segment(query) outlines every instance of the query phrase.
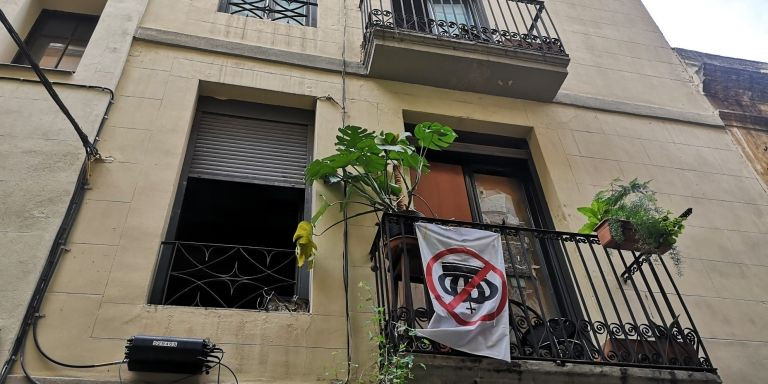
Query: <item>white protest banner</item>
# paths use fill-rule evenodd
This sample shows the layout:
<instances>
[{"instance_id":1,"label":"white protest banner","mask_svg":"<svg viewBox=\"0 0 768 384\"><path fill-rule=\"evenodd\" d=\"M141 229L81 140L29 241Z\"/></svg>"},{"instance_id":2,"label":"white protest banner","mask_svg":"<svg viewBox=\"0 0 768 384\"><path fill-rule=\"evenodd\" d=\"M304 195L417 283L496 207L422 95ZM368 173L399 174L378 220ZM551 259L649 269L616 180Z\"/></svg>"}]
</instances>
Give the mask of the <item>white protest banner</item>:
<instances>
[{"instance_id":1,"label":"white protest banner","mask_svg":"<svg viewBox=\"0 0 768 384\"><path fill-rule=\"evenodd\" d=\"M416 223L416 229L421 256L425 271L425 279L433 305L435 313L426 329L416 329L417 333L454 349L474 354L510 361L509 317L507 287L500 235L492 232L467 228L447 227L424 223Z\"/></svg>"}]
</instances>

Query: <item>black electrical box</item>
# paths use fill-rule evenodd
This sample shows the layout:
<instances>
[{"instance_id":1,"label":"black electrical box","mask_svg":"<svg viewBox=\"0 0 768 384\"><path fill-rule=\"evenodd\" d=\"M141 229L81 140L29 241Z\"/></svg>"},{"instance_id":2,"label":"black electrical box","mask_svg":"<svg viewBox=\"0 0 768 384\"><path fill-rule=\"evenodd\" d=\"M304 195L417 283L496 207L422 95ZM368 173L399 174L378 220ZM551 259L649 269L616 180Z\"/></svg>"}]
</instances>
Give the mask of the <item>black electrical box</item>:
<instances>
[{"instance_id":1,"label":"black electrical box","mask_svg":"<svg viewBox=\"0 0 768 384\"><path fill-rule=\"evenodd\" d=\"M207 340L201 339L138 335L129 339L125 349L125 357L129 371L176 373L193 374L207 372L215 361L212 355L217 348Z\"/></svg>"}]
</instances>

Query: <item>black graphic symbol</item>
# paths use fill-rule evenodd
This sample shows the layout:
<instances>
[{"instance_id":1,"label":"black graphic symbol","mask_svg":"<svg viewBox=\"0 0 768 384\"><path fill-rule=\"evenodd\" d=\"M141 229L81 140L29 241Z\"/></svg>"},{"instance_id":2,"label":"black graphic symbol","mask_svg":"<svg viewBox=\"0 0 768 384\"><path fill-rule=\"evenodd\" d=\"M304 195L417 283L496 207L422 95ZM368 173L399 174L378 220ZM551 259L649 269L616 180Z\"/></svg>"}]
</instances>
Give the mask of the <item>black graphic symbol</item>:
<instances>
[{"instance_id":1,"label":"black graphic symbol","mask_svg":"<svg viewBox=\"0 0 768 384\"><path fill-rule=\"evenodd\" d=\"M472 304L482 304L492 300L499 294L499 287L485 277L478 283L472 286L470 282L478 275L483 272L482 268L477 266L466 264L444 262L442 265L443 273L438 278L438 284L442 291L448 295L455 297L465 293L466 296L462 302L469 304L469 312L473 314L476 310Z\"/></svg>"}]
</instances>

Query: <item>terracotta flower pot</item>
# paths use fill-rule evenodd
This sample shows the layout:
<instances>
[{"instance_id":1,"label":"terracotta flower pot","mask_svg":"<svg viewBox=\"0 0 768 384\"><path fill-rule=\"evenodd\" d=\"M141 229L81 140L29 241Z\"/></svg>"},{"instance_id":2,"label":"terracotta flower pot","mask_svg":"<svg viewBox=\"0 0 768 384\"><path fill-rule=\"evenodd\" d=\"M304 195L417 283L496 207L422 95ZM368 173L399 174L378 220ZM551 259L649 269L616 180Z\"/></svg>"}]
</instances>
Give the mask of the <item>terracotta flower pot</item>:
<instances>
[{"instance_id":1,"label":"terracotta flower pot","mask_svg":"<svg viewBox=\"0 0 768 384\"><path fill-rule=\"evenodd\" d=\"M595 230L602 246L606 248L630 251L639 251L639 243L634 225L630 222L626 220L620 220L624 239L620 244L611 233L609 224L607 219L601 222L596 228ZM655 253L662 255L671 250L671 245L667 244L661 244Z\"/></svg>"},{"instance_id":2,"label":"terracotta flower pot","mask_svg":"<svg viewBox=\"0 0 768 384\"><path fill-rule=\"evenodd\" d=\"M383 253L389 260L391 266L395 271L395 278L400 281L405 270L402 261L403 257L407 257L408 263L408 269L411 281L415 283L423 283L423 270L420 253L415 228L412 222L407 221L402 223L398 222L386 222L389 239L384 245ZM420 217L424 217L420 212L410 211L400 211L399 213L411 216Z\"/></svg>"}]
</instances>

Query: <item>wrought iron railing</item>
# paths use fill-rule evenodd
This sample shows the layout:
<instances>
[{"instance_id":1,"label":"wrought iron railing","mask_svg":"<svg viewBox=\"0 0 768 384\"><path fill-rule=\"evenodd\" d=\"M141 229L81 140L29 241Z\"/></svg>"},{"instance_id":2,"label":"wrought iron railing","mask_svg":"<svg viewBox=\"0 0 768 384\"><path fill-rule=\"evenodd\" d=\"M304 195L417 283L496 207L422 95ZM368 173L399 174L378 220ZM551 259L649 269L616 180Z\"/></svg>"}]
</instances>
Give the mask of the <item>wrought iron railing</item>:
<instances>
[{"instance_id":1,"label":"wrought iron railing","mask_svg":"<svg viewBox=\"0 0 768 384\"><path fill-rule=\"evenodd\" d=\"M526 50L544 52L557 55L567 55L560 36L543 1L535 0L361 0L362 26L365 35L364 44L369 44L372 33L377 29L399 30L445 38Z\"/></svg>"},{"instance_id":2,"label":"wrought iron railing","mask_svg":"<svg viewBox=\"0 0 768 384\"><path fill-rule=\"evenodd\" d=\"M317 0L220 0L219 11L236 15L251 17L289 24L316 27L317 13Z\"/></svg>"},{"instance_id":3,"label":"wrought iron railing","mask_svg":"<svg viewBox=\"0 0 768 384\"><path fill-rule=\"evenodd\" d=\"M169 305L279 311L307 311L307 301L296 298L298 277L295 262L294 250L277 249L242 246L171 241L163 242L160 250L161 258L168 258L167 271L158 271L159 278L164 278L159 304Z\"/></svg>"},{"instance_id":4,"label":"wrought iron railing","mask_svg":"<svg viewBox=\"0 0 768 384\"><path fill-rule=\"evenodd\" d=\"M385 311L381 329L388 341L398 346L404 344L414 352L442 354L463 354L434 341L416 336L409 329L426 328L434 312L425 280L413 223L420 222L493 231L500 234L504 254L510 315L508 323L498 324L510 328L511 354L514 359L679 369L697 371L715 371L697 328L663 257L638 255L633 252L608 250L602 247L595 236L547 230L461 222L388 214L383 217L381 226L371 249L372 268L375 272L378 305ZM635 258L648 261L629 268ZM628 269L625 282L620 273Z\"/></svg>"}]
</instances>

